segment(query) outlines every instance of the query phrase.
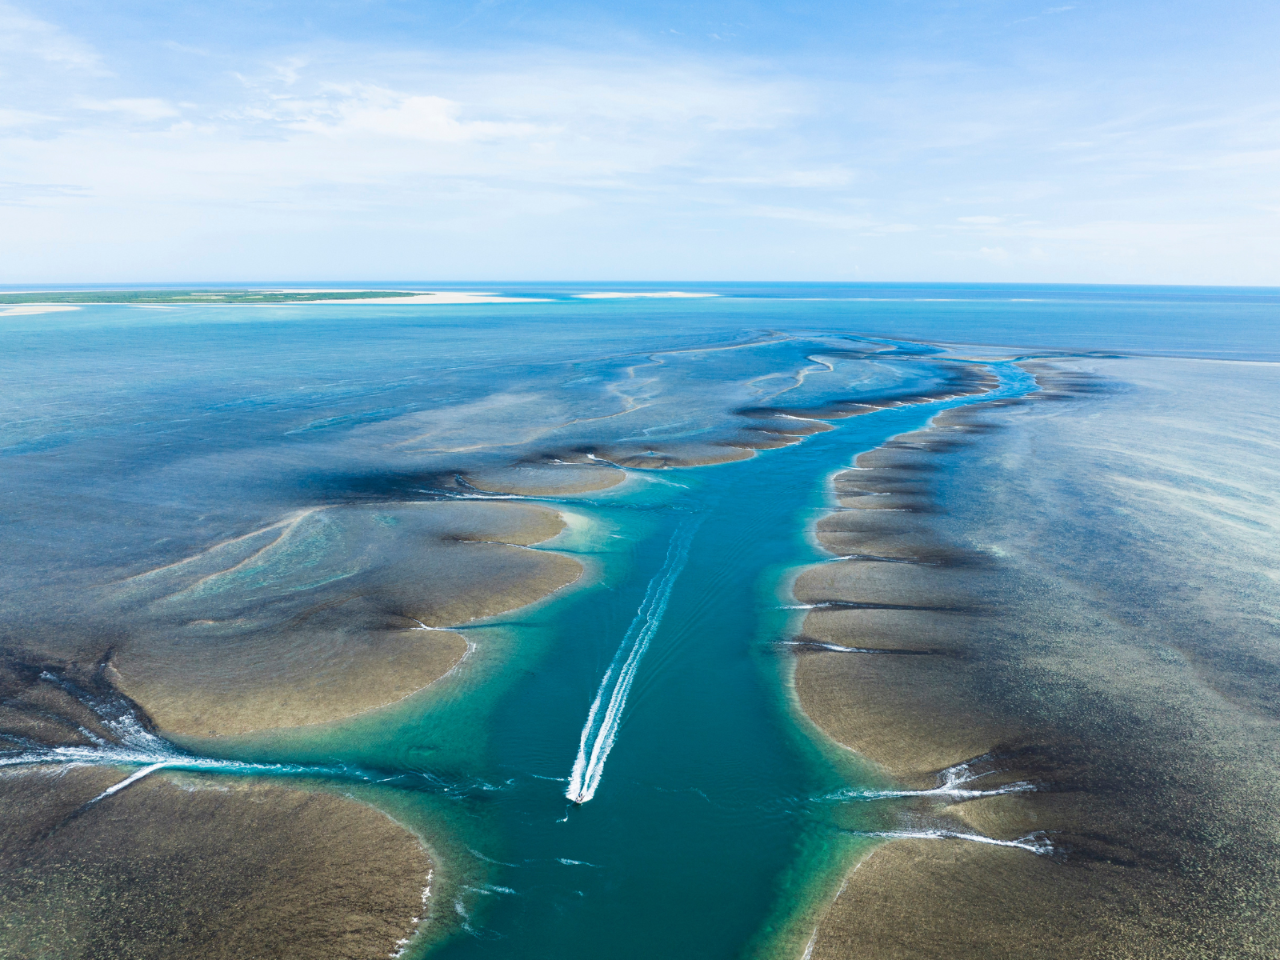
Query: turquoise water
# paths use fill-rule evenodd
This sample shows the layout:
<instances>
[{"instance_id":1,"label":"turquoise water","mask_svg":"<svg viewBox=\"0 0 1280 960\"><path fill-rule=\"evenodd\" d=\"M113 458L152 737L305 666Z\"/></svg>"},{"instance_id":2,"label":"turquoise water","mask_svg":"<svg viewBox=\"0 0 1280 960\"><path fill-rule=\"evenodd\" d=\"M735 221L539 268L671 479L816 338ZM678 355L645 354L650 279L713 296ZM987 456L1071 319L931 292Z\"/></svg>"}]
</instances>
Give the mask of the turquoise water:
<instances>
[{"instance_id":1,"label":"turquoise water","mask_svg":"<svg viewBox=\"0 0 1280 960\"><path fill-rule=\"evenodd\" d=\"M576 950L614 957L733 957L796 936L787 924L796 905L824 894L833 870L859 841L854 831L884 828L890 803L837 802L834 793L879 785L850 756L822 747L793 715L786 684L788 620L786 582L790 568L828 558L807 540L806 529L829 505L826 476L890 437L919 427L953 401L879 412L851 420L794 448L766 452L749 461L640 477L614 495L565 499L564 507L592 519L591 532L565 547L597 562L603 572L596 583L487 633L502 646L498 695L441 695L401 709L397 721L366 721L290 744L276 740L234 753L241 759L340 765L400 778L380 789L401 791L391 808L415 802L404 794L419 791L428 831L432 815L449 825L457 881L433 907L461 929L436 955L553 957ZM679 570L638 671L596 794L579 807L564 796L581 732L599 683L639 610L652 583ZM1001 364L1005 396L1030 389L1027 375ZM691 536L682 569L672 562L671 545Z\"/></svg>"},{"instance_id":2,"label":"turquoise water","mask_svg":"<svg viewBox=\"0 0 1280 960\"><path fill-rule=\"evenodd\" d=\"M790 287L730 299L473 307L89 308L74 314L0 319L9 389L1 434L7 555L4 643L25 648L132 629L134 611L93 605L120 572L171 560L302 506L431 498L442 475L560 446L614 439L715 438L735 409L773 402L803 406L933 384L939 374L932 347L862 341L857 332L990 343L998 339L1171 352L1198 348L1177 333L1205 311L1244 318L1219 344L1274 336L1274 294L1226 294L1206 306L1203 295L1156 290L1104 300L1095 292L1068 291L1044 308L1015 295L934 298L929 288L856 306L842 289L811 301ZM264 766L238 772L307 777L365 797L421 831L442 860L431 907L446 940L432 943L439 956L729 957L803 943L805 908L824 897L848 854L888 821L890 803L840 802L840 790L877 786L855 758L826 747L793 712L787 688L788 572L826 557L807 539L808 524L828 506L827 476L890 437L920 427L948 402L889 409L839 422L836 429L740 463L636 475L615 490L550 502L589 521L546 547L582 556L588 581L522 614L469 628L477 653L449 680L388 710L330 727L216 745L220 758ZM565 797L582 733L603 679L638 654L595 794L578 806ZM626 388L641 406L621 425L584 423ZM1026 392L1029 379L1014 367L998 364L1007 394ZM1164 341L1145 330L1152 316L1180 318ZM1045 317L1079 317L1075 333ZM211 756L214 745L191 741L188 750Z\"/></svg>"}]
</instances>

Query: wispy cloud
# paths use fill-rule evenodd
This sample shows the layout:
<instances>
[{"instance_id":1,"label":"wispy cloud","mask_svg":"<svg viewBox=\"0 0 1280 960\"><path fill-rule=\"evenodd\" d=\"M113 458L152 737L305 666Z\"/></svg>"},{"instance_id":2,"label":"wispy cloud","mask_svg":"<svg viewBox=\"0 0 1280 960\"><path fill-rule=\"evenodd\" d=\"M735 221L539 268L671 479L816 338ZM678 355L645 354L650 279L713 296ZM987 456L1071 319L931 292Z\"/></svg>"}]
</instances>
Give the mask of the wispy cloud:
<instances>
[{"instance_id":1,"label":"wispy cloud","mask_svg":"<svg viewBox=\"0 0 1280 960\"><path fill-rule=\"evenodd\" d=\"M193 262L226 264L224 274L414 276L427 264L454 276L585 275L839 276L855 263L864 276L1028 278L1027 264L1074 264L1074 279L1245 279L1272 275L1280 256L1280 97L1269 83L1217 87L1179 71L1089 63L1021 54L1031 67L958 56L955 48L812 63L740 51L752 38L748 24L731 45L664 39L670 46L597 42L569 49L541 39L503 48L446 49L409 38L278 40L249 48L193 32L154 33L144 55L73 25L60 26L0 5L0 171L9 229L0 239L1 274L26 279L44 263L73 264L77 242L94 265L118 255L132 277L165 267L189 279ZM1040 17L1072 12L1071 30L1091 16L1089 9L1049 7ZM1005 34L1022 44L1035 31Z\"/></svg>"},{"instance_id":2,"label":"wispy cloud","mask_svg":"<svg viewBox=\"0 0 1280 960\"><path fill-rule=\"evenodd\" d=\"M29 127L33 125L47 122L53 118L48 115L29 111L4 108L0 108L0 128Z\"/></svg>"},{"instance_id":3,"label":"wispy cloud","mask_svg":"<svg viewBox=\"0 0 1280 960\"><path fill-rule=\"evenodd\" d=\"M93 47L56 26L8 4L0 4L0 61L16 66L21 60L36 59L65 68L92 74L105 74L101 58Z\"/></svg>"},{"instance_id":4,"label":"wispy cloud","mask_svg":"<svg viewBox=\"0 0 1280 960\"><path fill-rule=\"evenodd\" d=\"M700 182L708 184L732 184L748 186L793 188L801 190L843 188L854 182L857 174L850 169L836 168L800 170L773 170L735 176L708 176L701 178Z\"/></svg>"},{"instance_id":5,"label":"wispy cloud","mask_svg":"<svg viewBox=\"0 0 1280 960\"><path fill-rule=\"evenodd\" d=\"M358 84L326 84L312 96L275 95L258 98L252 106L223 115L227 118L275 124L285 129L331 137L381 137L395 139L450 142L529 136L540 131L537 125L529 123L463 119L464 104L439 96L403 92L372 85ZM289 84L296 83L296 74Z\"/></svg>"},{"instance_id":6,"label":"wispy cloud","mask_svg":"<svg viewBox=\"0 0 1280 960\"><path fill-rule=\"evenodd\" d=\"M69 184L25 183L6 182L0 181L0 205L24 204L48 198L85 197L89 191L83 187Z\"/></svg>"},{"instance_id":7,"label":"wispy cloud","mask_svg":"<svg viewBox=\"0 0 1280 960\"><path fill-rule=\"evenodd\" d=\"M108 100L81 100L77 105L82 109L99 113L109 113L144 121L159 121L180 116L180 110L172 104L159 98L116 98Z\"/></svg>"}]
</instances>

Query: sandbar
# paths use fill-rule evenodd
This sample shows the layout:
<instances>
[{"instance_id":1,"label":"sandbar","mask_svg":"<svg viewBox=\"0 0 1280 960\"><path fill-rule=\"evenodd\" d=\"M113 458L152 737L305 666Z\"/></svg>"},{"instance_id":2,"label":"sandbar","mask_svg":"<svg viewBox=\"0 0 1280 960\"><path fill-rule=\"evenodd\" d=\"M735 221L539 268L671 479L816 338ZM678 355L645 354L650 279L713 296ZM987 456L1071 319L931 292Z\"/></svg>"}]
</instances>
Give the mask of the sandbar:
<instances>
[{"instance_id":1,"label":"sandbar","mask_svg":"<svg viewBox=\"0 0 1280 960\"><path fill-rule=\"evenodd\" d=\"M0 316L36 315L41 314L79 310L79 305L50 303L45 304L37 303L27 303L9 306L0 305Z\"/></svg>"},{"instance_id":2,"label":"sandbar","mask_svg":"<svg viewBox=\"0 0 1280 960\"><path fill-rule=\"evenodd\" d=\"M416 836L374 808L338 794L243 779L155 773L110 796L101 795L132 771L107 767L80 767L70 769L30 768L0 773L0 873L0 954L7 956L73 956L152 958L186 956L207 958L276 957L304 960L386 958L415 933L429 913L433 861Z\"/></svg>"}]
</instances>

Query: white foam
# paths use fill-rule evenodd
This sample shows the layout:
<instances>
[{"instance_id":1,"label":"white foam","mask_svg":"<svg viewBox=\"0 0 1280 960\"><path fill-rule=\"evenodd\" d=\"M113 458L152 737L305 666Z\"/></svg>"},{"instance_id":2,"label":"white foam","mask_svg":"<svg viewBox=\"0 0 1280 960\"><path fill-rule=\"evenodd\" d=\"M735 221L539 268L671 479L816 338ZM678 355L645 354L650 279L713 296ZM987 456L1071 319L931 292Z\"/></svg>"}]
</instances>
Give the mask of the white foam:
<instances>
[{"instance_id":1,"label":"white foam","mask_svg":"<svg viewBox=\"0 0 1280 960\"><path fill-rule=\"evenodd\" d=\"M974 788L966 785L993 773L975 773L969 763L961 763L941 772L941 783L936 787L925 789L893 789L860 791L846 790L830 795L829 800L872 800L917 797L937 797L958 801L1036 791L1036 785L1026 781L1018 781L987 789Z\"/></svg>"},{"instance_id":2,"label":"white foam","mask_svg":"<svg viewBox=\"0 0 1280 960\"><path fill-rule=\"evenodd\" d=\"M881 654L893 654L899 651L883 649L851 647L809 640L788 640L782 642L786 645L825 650L833 652L846 653Z\"/></svg>"},{"instance_id":3,"label":"white foam","mask_svg":"<svg viewBox=\"0 0 1280 960\"><path fill-rule=\"evenodd\" d=\"M416 618L412 617L408 617L419 625L418 626L410 629L416 630L449 632L450 628L446 628L429 626Z\"/></svg>"},{"instance_id":4,"label":"white foam","mask_svg":"<svg viewBox=\"0 0 1280 960\"><path fill-rule=\"evenodd\" d=\"M641 660L664 615L674 584L686 562L695 526L676 531L671 541L663 567L650 583L643 601L601 682L581 734L579 750L572 769L566 797L575 803L582 804L592 799L600 782L605 762L614 745L624 706ZM607 694L608 702L602 716L600 710Z\"/></svg>"},{"instance_id":5,"label":"white foam","mask_svg":"<svg viewBox=\"0 0 1280 960\"><path fill-rule=\"evenodd\" d=\"M1000 840L979 834L957 832L943 829L879 831L856 831L858 835L891 839L957 839L990 845L1026 850L1037 855L1049 855L1055 852L1053 845L1043 834L1030 834L1015 840Z\"/></svg>"},{"instance_id":6,"label":"white foam","mask_svg":"<svg viewBox=\"0 0 1280 960\"><path fill-rule=\"evenodd\" d=\"M105 790L88 803L95 803L124 789L154 772L168 765L168 761L160 761L137 771L123 780Z\"/></svg>"},{"instance_id":7,"label":"white foam","mask_svg":"<svg viewBox=\"0 0 1280 960\"><path fill-rule=\"evenodd\" d=\"M80 691L73 691L74 695L99 716L103 726L115 740L109 742L84 730L92 744L55 746L33 745L19 753L0 755L0 767L27 765L90 766L136 766L144 768L95 797L93 802L115 793L154 771L164 768L193 772L351 775L352 771L283 763L255 763L206 757L185 753L168 741L147 730L134 714L117 704L99 702ZM46 672L42 678L71 690L56 677ZM117 710L124 710L119 715L111 716Z\"/></svg>"}]
</instances>

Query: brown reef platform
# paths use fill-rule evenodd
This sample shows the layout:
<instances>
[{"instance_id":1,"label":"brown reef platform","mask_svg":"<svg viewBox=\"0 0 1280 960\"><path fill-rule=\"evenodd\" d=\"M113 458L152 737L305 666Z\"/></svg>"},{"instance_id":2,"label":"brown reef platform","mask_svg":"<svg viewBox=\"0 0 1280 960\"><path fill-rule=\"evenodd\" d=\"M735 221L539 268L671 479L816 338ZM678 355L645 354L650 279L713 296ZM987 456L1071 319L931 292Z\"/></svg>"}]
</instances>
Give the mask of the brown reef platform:
<instances>
[{"instance_id":1,"label":"brown reef platform","mask_svg":"<svg viewBox=\"0 0 1280 960\"><path fill-rule=\"evenodd\" d=\"M1276 568L1274 471L1261 421L1222 430L1215 424L1276 376L1275 369L1238 372L1250 382L1223 393L1222 374L1179 361L1064 361L1028 364L1042 389L1024 400L980 403L946 411L927 427L864 454L833 480L837 509L816 524L816 538L838 558L803 571L793 586L797 601L811 605L794 649L796 705L835 742L875 764L889 782L925 792L962 780L968 794L940 792L898 802L898 838L882 843L853 868L812 932L806 958L1258 958L1280 956L1280 716L1271 695L1280 675L1280 623L1265 570Z\"/></svg>"}]
</instances>

